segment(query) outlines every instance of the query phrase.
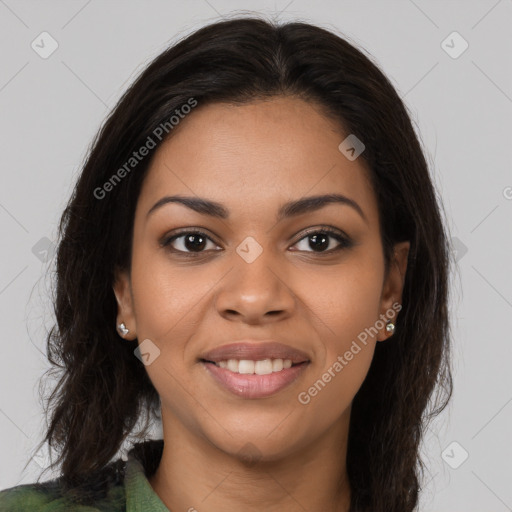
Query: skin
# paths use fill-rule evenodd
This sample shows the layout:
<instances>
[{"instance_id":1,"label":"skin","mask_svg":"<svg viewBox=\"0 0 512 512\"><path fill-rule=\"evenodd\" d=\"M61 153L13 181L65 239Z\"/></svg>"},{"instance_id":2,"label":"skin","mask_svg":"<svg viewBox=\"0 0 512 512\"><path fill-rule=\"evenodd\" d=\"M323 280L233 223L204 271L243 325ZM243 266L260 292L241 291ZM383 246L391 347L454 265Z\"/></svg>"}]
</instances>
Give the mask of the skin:
<instances>
[{"instance_id":1,"label":"skin","mask_svg":"<svg viewBox=\"0 0 512 512\"><path fill-rule=\"evenodd\" d=\"M165 447L157 472L148 480L168 509L207 511L349 511L350 489L346 476L346 451L352 400L366 377L378 341L394 342L383 326L352 359L306 406L297 400L298 393L306 391L350 348L353 341L401 299L410 242L397 243L389 274L385 275L377 201L362 157L350 162L337 147L346 136L335 122L325 117L317 106L294 97L277 97L240 106L217 104L199 106L181 122L171 137L157 150L140 193L135 214L131 272L117 272L114 289L118 303L118 323L124 322L130 330L125 339L152 340L161 353L145 368L160 396ZM274 339L304 350L312 361L299 379L267 399L243 399L221 388L197 359L206 350L245 338ZM340 193L358 202L367 220L349 205L331 203L318 210L276 222L276 212L283 203L310 195ZM198 196L222 203L230 212L229 220L205 216L177 203L168 203L147 216L148 211L164 195ZM159 245L159 240L180 228L199 228L210 238L198 253L183 237L172 242L173 248L193 254L188 258ZM323 255L341 244L333 238L319 251L304 231L326 224L348 235L355 245ZM254 238L264 251L249 264L235 250L248 235ZM248 465L241 456L256 452L256 460Z\"/></svg>"}]
</instances>

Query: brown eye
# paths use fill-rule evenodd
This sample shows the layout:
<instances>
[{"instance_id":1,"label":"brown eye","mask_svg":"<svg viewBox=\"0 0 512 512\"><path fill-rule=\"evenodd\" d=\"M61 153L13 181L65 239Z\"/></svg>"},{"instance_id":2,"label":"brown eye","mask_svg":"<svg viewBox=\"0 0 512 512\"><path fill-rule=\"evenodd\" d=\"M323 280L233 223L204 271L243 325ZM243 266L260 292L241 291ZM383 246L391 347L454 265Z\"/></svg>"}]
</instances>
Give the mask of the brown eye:
<instances>
[{"instance_id":1,"label":"brown eye","mask_svg":"<svg viewBox=\"0 0 512 512\"><path fill-rule=\"evenodd\" d=\"M296 243L295 246L299 245L299 249L292 249L295 251L315 253L320 255L333 253L353 246L353 242L339 231L333 228L327 226L312 230ZM180 255L199 255L210 250L221 250L213 240L203 232L198 230L188 229L174 234L163 239L161 246L166 248L173 253Z\"/></svg>"},{"instance_id":2,"label":"brown eye","mask_svg":"<svg viewBox=\"0 0 512 512\"><path fill-rule=\"evenodd\" d=\"M349 239L336 230L328 227L309 232L309 233L295 244L296 245L303 242L302 248L296 249L300 251L322 253L331 253L346 248L350 247L354 244Z\"/></svg>"},{"instance_id":3,"label":"brown eye","mask_svg":"<svg viewBox=\"0 0 512 512\"><path fill-rule=\"evenodd\" d=\"M213 243L213 248L217 247L211 239L203 232L190 230L182 233L171 236L163 241L162 246L166 247L170 247L173 252L192 253L199 253L204 252L209 242Z\"/></svg>"}]
</instances>

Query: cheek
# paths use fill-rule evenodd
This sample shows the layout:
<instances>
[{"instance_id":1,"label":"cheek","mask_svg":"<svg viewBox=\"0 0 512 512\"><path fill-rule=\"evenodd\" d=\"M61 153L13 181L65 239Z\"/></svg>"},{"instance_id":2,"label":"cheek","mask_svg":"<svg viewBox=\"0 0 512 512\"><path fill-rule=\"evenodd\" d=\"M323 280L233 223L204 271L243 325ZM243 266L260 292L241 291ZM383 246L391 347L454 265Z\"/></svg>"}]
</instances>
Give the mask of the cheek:
<instances>
[{"instance_id":1,"label":"cheek","mask_svg":"<svg viewBox=\"0 0 512 512\"><path fill-rule=\"evenodd\" d=\"M186 347L197 328L197 317L211 283L200 278L199 273L170 263L163 252L141 250L133 255L131 278L139 345L148 338L156 345L158 354L146 368L147 373L163 402L176 411L181 411L183 418L189 417L187 411L194 407L188 400L188 394L183 392L183 388L189 389L188 378L184 357Z\"/></svg>"},{"instance_id":2,"label":"cheek","mask_svg":"<svg viewBox=\"0 0 512 512\"><path fill-rule=\"evenodd\" d=\"M316 400L318 406L332 404L334 400L338 404L336 409L347 407L365 379L373 357L376 340L376 332L373 328L379 319L380 301L384 267L383 261L369 252L351 260L350 264L338 266L329 278L315 281L322 287L315 287L314 292L309 295L310 305L314 310L315 316L322 321L316 321L318 328L318 335L322 345L322 353L319 358L313 381L309 383L312 387L306 389L307 399Z\"/></svg>"},{"instance_id":3,"label":"cheek","mask_svg":"<svg viewBox=\"0 0 512 512\"><path fill-rule=\"evenodd\" d=\"M193 314L194 309L201 301L208 289L209 282L202 280L200 286L198 280L198 272L175 265L171 265L163 252L140 251L140 253L134 256L132 264L132 288L134 300L134 308L137 320L137 329L139 336L160 340L162 344L171 336L174 340Z\"/></svg>"},{"instance_id":4,"label":"cheek","mask_svg":"<svg viewBox=\"0 0 512 512\"><path fill-rule=\"evenodd\" d=\"M345 346L367 328L374 325L379 315L383 276L383 260L370 256L361 255L360 257L353 258L345 265L340 265L333 269L331 273L315 280L315 284L310 283L308 296L309 305L321 320L320 325L321 333L325 335L325 340L331 340L328 345L340 351L344 351Z\"/></svg>"},{"instance_id":5,"label":"cheek","mask_svg":"<svg viewBox=\"0 0 512 512\"><path fill-rule=\"evenodd\" d=\"M322 352L319 356L310 377L297 397L299 403L303 405L309 414L317 418L316 428L320 430L328 428L349 407L367 375L373 358L376 343L375 334L368 329L378 320L379 290L371 280L365 281L360 279L361 276L352 276L343 281L343 286L335 288L333 284L327 291L331 298L321 304L324 312L318 335L321 340Z\"/></svg>"}]
</instances>

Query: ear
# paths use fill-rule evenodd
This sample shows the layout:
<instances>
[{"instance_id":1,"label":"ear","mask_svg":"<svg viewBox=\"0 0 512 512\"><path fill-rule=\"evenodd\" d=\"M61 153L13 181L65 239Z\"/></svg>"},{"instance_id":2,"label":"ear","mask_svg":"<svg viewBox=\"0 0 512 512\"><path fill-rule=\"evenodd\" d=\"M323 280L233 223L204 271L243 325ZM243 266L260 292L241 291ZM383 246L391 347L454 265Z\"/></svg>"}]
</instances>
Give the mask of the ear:
<instances>
[{"instance_id":1,"label":"ear","mask_svg":"<svg viewBox=\"0 0 512 512\"><path fill-rule=\"evenodd\" d=\"M134 311L130 277L127 271L116 269L113 289L118 306L118 311L116 321L116 330L123 339L133 340L137 337L136 332L136 323ZM124 323L129 332L123 336L117 327L120 323Z\"/></svg>"},{"instance_id":2,"label":"ear","mask_svg":"<svg viewBox=\"0 0 512 512\"><path fill-rule=\"evenodd\" d=\"M394 245L393 254L390 264L387 276L385 278L381 298L380 310L381 318L383 318L386 324L390 319L395 325L398 312L401 308L403 287L405 280L410 243L408 240ZM388 333L385 326L379 330L378 341L384 341L393 334Z\"/></svg>"}]
</instances>

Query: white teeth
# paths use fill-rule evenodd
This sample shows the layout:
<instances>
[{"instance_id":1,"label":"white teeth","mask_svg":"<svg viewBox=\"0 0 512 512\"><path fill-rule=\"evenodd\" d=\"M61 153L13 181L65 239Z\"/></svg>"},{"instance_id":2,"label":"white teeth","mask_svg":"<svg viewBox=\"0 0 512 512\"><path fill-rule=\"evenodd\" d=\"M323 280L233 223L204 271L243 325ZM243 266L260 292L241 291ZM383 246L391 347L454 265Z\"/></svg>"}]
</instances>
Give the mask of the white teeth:
<instances>
[{"instance_id":1,"label":"white teeth","mask_svg":"<svg viewBox=\"0 0 512 512\"><path fill-rule=\"evenodd\" d=\"M254 372L258 375L264 375L269 374L273 372L273 366L272 361L271 359L267 359L265 360L257 361L254 366Z\"/></svg>"},{"instance_id":2,"label":"white teeth","mask_svg":"<svg viewBox=\"0 0 512 512\"><path fill-rule=\"evenodd\" d=\"M238 372L242 374L253 374L255 369L255 365L254 361L248 360L240 360L238 364Z\"/></svg>"},{"instance_id":3,"label":"white teeth","mask_svg":"<svg viewBox=\"0 0 512 512\"><path fill-rule=\"evenodd\" d=\"M238 361L234 359L231 359L227 361L227 369L233 372L237 372L238 373L239 366Z\"/></svg>"},{"instance_id":4,"label":"white teeth","mask_svg":"<svg viewBox=\"0 0 512 512\"><path fill-rule=\"evenodd\" d=\"M278 372L284 369L290 368L293 362L289 359L284 360L282 359L268 359L255 361L251 360L244 360L228 359L230 360L215 362L216 366L230 370L231 372L243 374L249 374L266 375L274 372Z\"/></svg>"},{"instance_id":5,"label":"white teeth","mask_svg":"<svg viewBox=\"0 0 512 512\"><path fill-rule=\"evenodd\" d=\"M272 362L272 370L275 371L281 371L283 368L283 360L281 359L274 359Z\"/></svg>"}]
</instances>

